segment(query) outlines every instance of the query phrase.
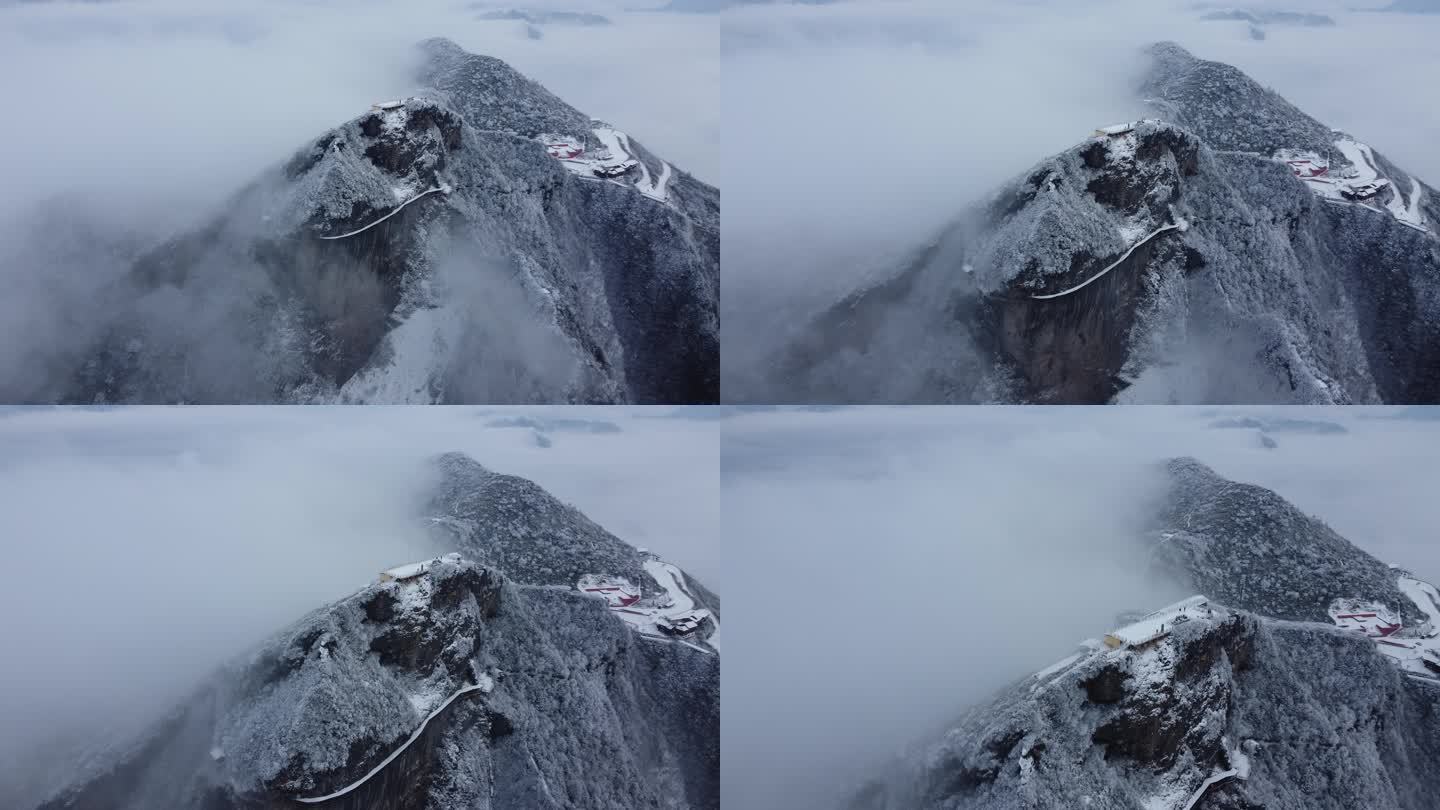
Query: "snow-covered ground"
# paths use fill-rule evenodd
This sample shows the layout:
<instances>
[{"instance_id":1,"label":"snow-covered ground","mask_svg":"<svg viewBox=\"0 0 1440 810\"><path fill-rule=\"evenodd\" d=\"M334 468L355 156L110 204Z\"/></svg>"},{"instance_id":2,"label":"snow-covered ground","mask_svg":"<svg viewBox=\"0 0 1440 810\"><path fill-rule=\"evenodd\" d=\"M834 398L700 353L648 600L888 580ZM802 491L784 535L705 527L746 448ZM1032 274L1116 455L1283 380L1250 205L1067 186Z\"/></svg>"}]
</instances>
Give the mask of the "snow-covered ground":
<instances>
[{"instance_id":1,"label":"snow-covered ground","mask_svg":"<svg viewBox=\"0 0 1440 810\"><path fill-rule=\"evenodd\" d=\"M640 591L628 580L621 577L606 577L592 574L588 574L581 577L576 586L577 590L594 594L606 600L608 606L613 608L629 606L639 599Z\"/></svg>"},{"instance_id":2,"label":"snow-covered ground","mask_svg":"<svg viewBox=\"0 0 1440 810\"><path fill-rule=\"evenodd\" d=\"M1411 191L1406 195L1397 183L1383 176L1370 146L1343 135L1333 143L1350 166L1342 169L1326 165L1324 159L1314 153L1285 149L1275 152L1274 159L1290 164L1292 169L1311 191L1328 202L1358 206L1389 213L1400 223L1418 230L1428 232L1419 206L1422 190L1418 182L1411 178ZM1364 200L1353 200L1345 196L1345 192L1370 185L1380 186L1377 195ZM1321 167L1328 169L1325 173L1306 176L1308 172ZM1294 161L1305 161L1309 164L1298 169Z\"/></svg>"},{"instance_id":3,"label":"snow-covered ground","mask_svg":"<svg viewBox=\"0 0 1440 810\"><path fill-rule=\"evenodd\" d=\"M1411 178L1409 195L1404 194L1398 185L1393 185L1393 192L1386 200L1386 207L1395 218L1402 223L1421 230L1426 230L1423 217L1419 209L1420 200L1423 190L1418 180Z\"/></svg>"},{"instance_id":4,"label":"snow-covered ground","mask_svg":"<svg viewBox=\"0 0 1440 810\"><path fill-rule=\"evenodd\" d=\"M1032 694L1042 690L1057 676L1068 670L1076 664L1088 657L1090 650L1081 650L1036 673L1034 677L1036 682L1031 689Z\"/></svg>"},{"instance_id":5,"label":"snow-covered ground","mask_svg":"<svg viewBox=\"0 0 1440 810\"><path fill-rule=\"evenodd\" d=\"M1440 630L1440 590L1429 583L1407 576L1401 575L1398 581L1398 586L1401 591L1416 604L1419 609L1428 616L1430 625L1427 634L1433 634Z\"/></svg>"},{"instance_id":6,"label":"snow-covered ground","mask_svg":"<svg viewBox=\"0 0 1440 810\"><path fill-rule=\"evenodd\" d=\"M1166 635L1177 625L1196 618L1212 618L1213 612L1206 597L1197 595L1157 610L1128 625L1114 630L1106 636L1105 643L1109 646L1121 646L1130 647L1141 646Z\"/></svg>"},{"instance_id":7,"label":"snow-covered ground","mask_svg":"<svg viewBox=\"0 0 1440 810\"><path fill-rule=\"evenodd\" d=\"M690 614L710 621L714 629L711 639L718 635L719 627L718 622L710 611L696 608L695 600L689 591L684 574L679 568L648 554L642 565L644 569L665 591L665 595L649 604L644 601L626 606L611 605L612 611L642 636L653 640L678 641L706 652L712 651L683 638L670 635L661 630L658 623L661 618L672 619Z\"/></svg>"},{"instance_id":8,"label":"snow-covered ground","mask_svg":"<svg viewBox=\"0 0 1440 810\"><path fill-rule=\"evenodd\" d=\"M659 178L653 178L647 165L635 155L626 133L609 127L595 127L592 132L602 145L600 149L587 153L583 151L583 140L569 135L543 134L536 138L546 145L547 151L564 165L571 173L588 180L604 179L619 185L629 185L647 197L663 203L668 202L667 186L672 174L672 167L663 161ZM630 184L613 177L604 177L603 170L624 165L631 164L630 172L638 171L639 177Z\"/></svg>"},{"instance_id":9,"label":"snow-covered ground","mask_svg":"<svg viewBox=\"0 0 1440 810\"><path fill-rule=\"evenodd\" d=\"M1403 572L1398 579L1398 588L1429 618L1426 623L1417 628L1406 628L1394 635L1374 638L1377 651L1393 660L1399 667L1409 675L1431 679L1440 679L1440 672L1426 666L1426 658L1430 659L1440 668L1440 589L1429 583L1415 578Z\"/></svg>"},{"instance_id":10,"label":"snow-covered ground","mask_svg":"<svg viewBox=\"0 0 1440 810\"><path fill-rule=\"evenodd\" d=\"M653 180L648 168L643 161L634 156L634 151L630 145L627 134L615 130L615 136L618 140L623 153L627 158L635 161L641 173L641 179L635 182L636 188L644 195L661 202L667 201L666 190L672 171L670 165L662 162L662 170L658 179Z\"/></svg>"},{"instance_id":11,"label":"snow-covered ground","mask_svg":"<svg viewBox=\"0 0 1440 810\"><path fill-rule=\"evenodd\" d=\"M432 193L450 193L452 189L447 183L431 188L406 200L388 213L360 228L347 233L331 236L321 236L320 239L329 240L337 240L352 237L366 231L392 217L412 203Z\"/></svg>"},{"instance_id":12,"label":"snow-covered ground","mask_svg":"<svg viewBox=\"0 0 1440 810\"><path fill-rule=\"evenodd\" d=\"M1440 678L1440 672L1425 665L1428 658L1434 666L1440 666L1440 590L1430 583L1415 578L1407 574L1399 576L1398 587L1428 617L1428 621L1415 631L1414 635L1407 634L1400 638L1377 639L1377 649L1392 659L1409 674L1418 675L1434 679Z\"/></svg>"}]
</instances>

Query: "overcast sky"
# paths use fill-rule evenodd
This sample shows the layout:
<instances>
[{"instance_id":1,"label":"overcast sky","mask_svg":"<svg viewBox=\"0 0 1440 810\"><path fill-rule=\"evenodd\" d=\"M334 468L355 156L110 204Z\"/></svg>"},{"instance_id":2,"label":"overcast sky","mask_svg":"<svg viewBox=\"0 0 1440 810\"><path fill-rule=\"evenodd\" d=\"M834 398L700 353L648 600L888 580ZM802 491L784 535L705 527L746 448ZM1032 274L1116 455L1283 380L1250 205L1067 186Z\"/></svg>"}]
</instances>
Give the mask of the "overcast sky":
<instances>
[{"instance_id":1,"label":"overcast sky","mask_svg":"<svg viewBox=\"0 0 1440 810\"><path fill-rule=\"evenodd\" d=\"M133 722L150 721L212 667L310 611L370 583L379 570L436 554L414 517L430 481L424 461L440 451L463 450L493 470L532 479L629 543L652 548L721 591L718 539L718 433L714 422L656 418L665 409L585 408L145 408L102 411L49 409L0 412L0 533L10 574L0 592L0 647L7 651L0 676L0 804L9 807L7 778L32 763L18 756L81 729L97 741ZM493 417L517 414L609 421L621 430L613 433L550 431L551 448L538 447L530 430L484 427Z\"/></svg>"},{"instance_id":2,"label":"overcast sky","mask_svg":"<svg viewBox=\"0 0 1440 810\"><path fill-rule=\"evenodd\" d=\"M1136 531L1160 485L1153 463L1174 455L1194 455L1226 477L1271 488L1379 558L1440 580L1440 507L1439 422L1375 417L1399 411L1352 407L1287 409L942 407L853 409L829 413L748 414L726 422L722 438L722 519L729 576L721 791L725 808L784 807L799 810L831 810L881 760L943 727L967 706L1071 653L1079 640L1106 632L1121 609L1154 609L1188 594L1136 572ZM1349 429L1335 436L1275 431L1276 450L1262 448L1257 430L1211 429L1212 420L1238 415L1324 420Z\"/></svg>"}]
</instances>

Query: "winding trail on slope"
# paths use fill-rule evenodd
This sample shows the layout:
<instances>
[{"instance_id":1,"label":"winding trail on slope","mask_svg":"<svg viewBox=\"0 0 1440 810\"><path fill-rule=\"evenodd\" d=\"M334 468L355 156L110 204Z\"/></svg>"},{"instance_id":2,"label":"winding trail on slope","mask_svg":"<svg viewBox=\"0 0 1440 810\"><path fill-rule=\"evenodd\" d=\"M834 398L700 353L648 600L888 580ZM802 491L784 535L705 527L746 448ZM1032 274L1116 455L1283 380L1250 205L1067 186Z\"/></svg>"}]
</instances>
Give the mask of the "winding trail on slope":
<instances>
[{"instance_id":1,"label":"winding trail on slope","mask_svg":"<svg viewBox=\"0 0 1440 810\"><path fill-rule=\"evenodd\" d=\"M324 796L309 798L295 798L300 802L310 804L325 802L349 793L362 785L382 770L408 748L422 733L430 721L460 696L469 692L484 690L488 691L492 684L482 683L464 687L458 690L425 718L407 740L386 758L360 779L346 787Z\"/></svg>"},{"instance_id":2,"label":"winding trail on slope","mask_svg":"<svg viewBox=\"0 0 1440 810\"><path fill-rule=\"evenodd\" d=\"M1062 297L1073 293L1089 285L1105 275L1128 259L1138 248L1147 243L1162 233L1171 230L1183 230L1185 226L1183 223L1175 223L1162 226L1131 246L1121 257L1089 279L1075 286L1057 293L1041 295L1032 295L1033 299L1044 300Z\"/></svg>"},{"instance_id":3,"label":"winding trail on slope","mask_svg":"<svg viewBox=\"0 0 1440 810\"><path fill-rule=\"evenodd\" d=\"M438 192L447 193L451 190L450 185L442 185L427 190L411 198L398 206L389 213L370 223L356 230L347 233L334 236L323 236L317 237L323 240L336 240L351 237L363 232L383 222L398 213L412 203L430 194Z\"/></svg>"},{"instance_id":4,"label":"winding trail on slope","mask_svg":"<svg viewBox=\"0 0 1440 810\"><path fill-rule=\"evenodd\" d=\"M1191 810L1207 792L1210 787L1240 775L1238 770L1232 769L1214 775L1206 779L1195 792L1181 810Z\"/></svg>"}]
</instances>

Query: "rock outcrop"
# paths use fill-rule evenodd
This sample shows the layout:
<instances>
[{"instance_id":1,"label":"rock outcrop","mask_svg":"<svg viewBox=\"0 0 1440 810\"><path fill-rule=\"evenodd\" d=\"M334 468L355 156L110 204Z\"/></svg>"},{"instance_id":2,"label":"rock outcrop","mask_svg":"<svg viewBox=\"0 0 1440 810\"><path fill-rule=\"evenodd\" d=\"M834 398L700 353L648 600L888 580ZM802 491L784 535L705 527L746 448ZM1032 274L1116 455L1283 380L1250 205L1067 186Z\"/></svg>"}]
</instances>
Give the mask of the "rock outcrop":
<instances>
[{"instance_id":1,"label":"rock outcrop","mask_svg":"<svg viewBox=\"0 0 1440 810\"><path fill-rule=\"evenodd\" d=\"M1150 647L1095 653L1053 678L1023 680L984 707L974 710L942 739L920 746L892 770L857 793L849 810L1094 808L1183 807L1198 792L1198 809L1341 810L1357 807L1415 810L1431 806L1440 778L1422 763L1440 751L1440 722L1434 709L1438 688L1400 674L1361 635L1331 627L1274 621L1241 612L1226 612L1214 619L1190 621Z\"/></svg>"}]
</instances>

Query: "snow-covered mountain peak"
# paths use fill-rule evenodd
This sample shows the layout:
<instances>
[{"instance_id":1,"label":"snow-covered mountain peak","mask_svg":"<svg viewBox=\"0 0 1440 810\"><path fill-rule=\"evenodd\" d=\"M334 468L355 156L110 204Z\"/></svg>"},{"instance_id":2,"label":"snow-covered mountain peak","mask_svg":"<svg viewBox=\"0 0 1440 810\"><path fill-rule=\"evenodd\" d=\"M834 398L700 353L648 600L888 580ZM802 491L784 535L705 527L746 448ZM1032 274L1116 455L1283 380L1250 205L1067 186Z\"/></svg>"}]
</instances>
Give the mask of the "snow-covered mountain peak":
<instances>
[{"instance_id":1,"label":"snow-covered mountain peak","mask_svg":"<svg viewBox=\"0 0 1440 810\"><path fill-rule=\"evenodd\" d=\"M522 478L499 475L458 453L437 461L446 477L436 501L457 509L428 517L461 529L442 538L466 542L460 550L438 541L436 556L397 562L351 595L318 609L208 678L166 718L125 748L101 753L41 808L45 810L149 810L184 807L229 810L316 805L347 810L463 810L534 807L561 808L623 807L651 810L719 810L719 654L704 641L718 626L718 612L694 608L714 597L678 570L648 555L640 575L652 570L670 579L644 599L619 600L613 605L578 586L615 580L604 555L626 545ZM551 571L580 559L592 575L557 586L548 582ZM520 577L500 573L492 559L513 563Z\"/></svg>"},{"instance_id":2,"label":"snow-covered mountain peak","mask_svg":"<svg viewBox=\"0 0 1440 810\"><path fill-rule=\"evenodd\" d=\"M1096 122L1097 129L962 212L939 234L885 274L840 299L795 331L756 375L749 397L778 401L1234 402L1342 403L1435 401L1440 395L1440 239L1432 229L1440 214L1434 191L1354 136L1332 131L1232 66L1198 59L1172 42L1150 47L1152 64L1136 94L1155 114L1138 122Z\"/></svg>"},{"instance_id":3,"label":"snow-covered mountain peak","mask_svg":"<svg viewBox=\"0 0 1440 810\"><path fill-rule=\"evenodd\" d=\"M105 317L86 347L61 361L46 399L85 402L340 402L356 403L515 402L702 402L718 400L719 192L657 157L625 132L595 122L498 59L466 53L448 39L424 42L416 96L375 101L239 191L206 224L143 254L107 294Z\"/></svg>"},{"instance_id":4,"label":"snow-covered mountain peak","mask_svg":"<svg viewBox=\"0 0 1440 810\"><path fill-rule=\"evenodd\" d=\"M1339 810L1366 807L1418 810L1432 806L1440 775L1421 764L1440 754L1440 632L1440 590L1402 570L1386 567L1270 490L1227 480L1194 458L1178 458L1161 465L1172 487L1162 507L1152 556L1199 592L1190 598L1102 629L1053 665L1014 682L941 733L901 756L855 794L847 810L1027 810L1079 807L1173 810L1264 808Z\"/></svg>"}]
</instances>

